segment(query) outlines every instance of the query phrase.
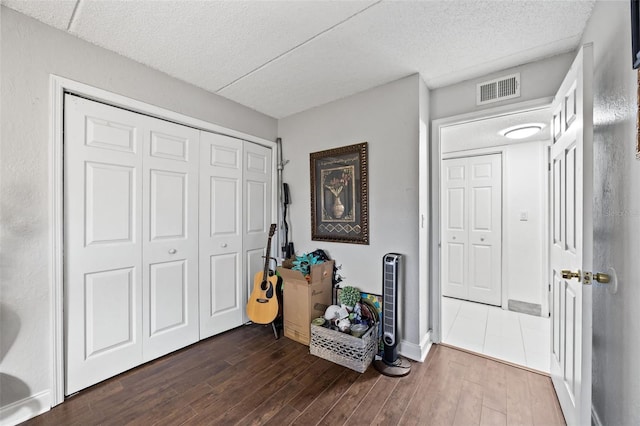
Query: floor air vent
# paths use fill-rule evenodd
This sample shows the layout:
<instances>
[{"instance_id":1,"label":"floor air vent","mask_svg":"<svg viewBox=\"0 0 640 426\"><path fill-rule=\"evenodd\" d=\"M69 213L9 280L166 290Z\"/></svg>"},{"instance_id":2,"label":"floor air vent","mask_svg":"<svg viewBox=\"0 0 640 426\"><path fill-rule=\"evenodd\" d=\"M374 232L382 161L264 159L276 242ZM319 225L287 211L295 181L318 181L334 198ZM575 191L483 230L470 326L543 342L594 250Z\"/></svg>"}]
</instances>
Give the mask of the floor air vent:
<instances>
[{"instance_id":1,"label":"floor air vent","mask_svg":"<svg viewBox=\"0 0 640 426\"><path fill-rule=\"evenodd\" d=\"M520 74L517 73L477 84L476 89L476 101L477 105L481 105L504 100L514 98L520 96Z\"/></svg>"}]
</instances>

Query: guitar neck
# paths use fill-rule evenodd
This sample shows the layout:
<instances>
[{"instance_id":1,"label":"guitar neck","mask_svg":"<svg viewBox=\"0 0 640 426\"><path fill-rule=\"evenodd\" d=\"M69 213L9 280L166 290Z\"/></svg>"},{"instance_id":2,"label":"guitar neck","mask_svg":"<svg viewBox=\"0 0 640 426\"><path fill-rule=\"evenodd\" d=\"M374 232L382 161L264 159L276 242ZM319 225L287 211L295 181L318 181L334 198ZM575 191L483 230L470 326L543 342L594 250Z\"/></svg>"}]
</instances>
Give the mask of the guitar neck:
<instances>
[{"instance_id":1,"label":"guitar neck","mask_svg":"<svg viewBox=\"0 0 640 426\"><path fill-rule=\"evenodd\" d=\"M270 259L271 241L273 235L274 235L276 228L276 224L271 224L269 231L267 246L265 259L265 263L263 273L263 282L267 281L268 276L269 264Z\"/></svg>"},{"instance_id":2,"label":"guitar neck","mask_svg":"<svg viewBox=\"0 0 640 426\"><path fill-rule=\"evenodd\" d=\"M266 281L268 276L269 264L270 257L271 241L271 236L269 236L267 245L263 275L263 281Z\"/></svg>"}]
</instances>

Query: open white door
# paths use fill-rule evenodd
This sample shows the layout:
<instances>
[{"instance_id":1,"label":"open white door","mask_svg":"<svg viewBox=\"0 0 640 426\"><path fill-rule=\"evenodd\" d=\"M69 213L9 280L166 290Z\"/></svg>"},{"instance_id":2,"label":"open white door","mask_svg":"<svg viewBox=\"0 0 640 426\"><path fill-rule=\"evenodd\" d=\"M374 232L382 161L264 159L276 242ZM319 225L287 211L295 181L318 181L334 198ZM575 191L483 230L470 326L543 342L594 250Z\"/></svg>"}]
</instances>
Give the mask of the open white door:
<instances>
[{"instance_id":1,"label":"open white door","mask_svg":"<svg viewBox=\"0 0 640 426\"><path fill-rule=\"evenodd\" d=\"M553 383L568 425L590 424L591 400L592 316L591 274L592 258L592 202L593 196L592 119L593 110L592 81L592 45L585 45L578 54L555 97L552 106L553 116L551 124L552 142L550 161L551 171L551 201L550 269L552 284L551 319L551 374Z\"/></svg>"}]
</instances>

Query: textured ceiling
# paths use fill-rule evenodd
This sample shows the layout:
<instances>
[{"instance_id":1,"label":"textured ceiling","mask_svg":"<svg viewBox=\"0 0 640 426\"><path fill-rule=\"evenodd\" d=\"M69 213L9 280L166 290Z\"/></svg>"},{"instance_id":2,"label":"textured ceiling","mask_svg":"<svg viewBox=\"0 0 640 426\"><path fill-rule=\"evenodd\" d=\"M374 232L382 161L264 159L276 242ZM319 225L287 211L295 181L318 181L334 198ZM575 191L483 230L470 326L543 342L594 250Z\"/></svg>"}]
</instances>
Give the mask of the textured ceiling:
<instances>
[{"instance_id":1,"label":"textured ceiling","mask_svg":"<svg viewBox=\"0 0 640 426\"><path fill-rule=\"evenodd\" d=\"M469 149L471 140L474 148L480 148L535 141L550 140L549 124L551 116L550 108L539 108L533 110L506 114L499 116L444 127L440 129L443 148L443 152L454 152ZM500 130L532 123L538 123L546 125L540 132L530 137L518 140L509 139L499 134Z\"/></svg>"},{"instance_id":2,"label":"textured ceiling","mask_svg":"<svg viewBox=\"0 0 640 426\"><path fill-rule=\"evenodd\" d=\"M280 118L419 72L430 88L436 88L575 49L594 5L594 1L247 1L48 0L0 0L2 4L76 36L276 118Z\"/></svg>"}]
</instances>

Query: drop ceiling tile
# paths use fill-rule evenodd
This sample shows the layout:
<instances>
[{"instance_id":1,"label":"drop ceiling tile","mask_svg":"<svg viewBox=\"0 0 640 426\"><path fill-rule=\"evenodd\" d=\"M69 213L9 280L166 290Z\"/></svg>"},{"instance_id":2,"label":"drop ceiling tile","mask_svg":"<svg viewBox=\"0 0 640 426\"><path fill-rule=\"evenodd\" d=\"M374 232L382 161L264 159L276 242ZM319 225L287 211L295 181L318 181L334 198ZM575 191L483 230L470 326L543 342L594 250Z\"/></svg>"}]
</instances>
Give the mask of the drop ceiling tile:
<instances>
[{"instance_id":1,"label":"drop ceiling tile","mask_svg":"<svg viewBox=\"0 0 640 426\"><path fill-rule=\"evenodd\" d=\"M83 1L77 13L77 17L71 30L77 36L201 87L214 92L287 51L353 15L373 3L369 1L337 2L311 1L307 2L279 1L272 2L256 1L131 1L108 2L102 1Z\"/></svg>"},{"instance_id":2,"label":"drop ceiling tile","mask_svg":"<svg viewBox=\"0 0 640 426\"><path fill-rule=\"evenodd\" d=\"M282 117L418 72L433 89L435 80L456 82L575 48L593 6L593 2L522 2L485 1L481 2L384 2L376 4L351 19L347 23L336 27L220 91L221 95L276 117Z\"/></svg>"},{"instance_id":3,"label":"drop ceiling tile","mask_svg":"<svg viewBox=\"0 0 640 426\"><path fill-rule=\"evenodd\" d=\"M182 80L229 98L271 116L280 118L419 72L430 88L444 86L575 49L595 1L281 1L160 1L138 0L126 1L82 0L74 16L75 0L38 1L0 0L3 4L58 28L65 29L74 15L69 33L111 50Z\"/></svg>"},{"instance_id":4,"label":"drop ceiling tile","mask_svg":"<svg viewBox=\"0 0 640 426\"><path fill-rule=\"evenodd\" d=\"M46 24L62 30L66 30L71 19L77 0L48 0L44 1L38 0L2 0L0 4L8 7L21 13L32 17Z\"/></svg>"}]
</instances>

